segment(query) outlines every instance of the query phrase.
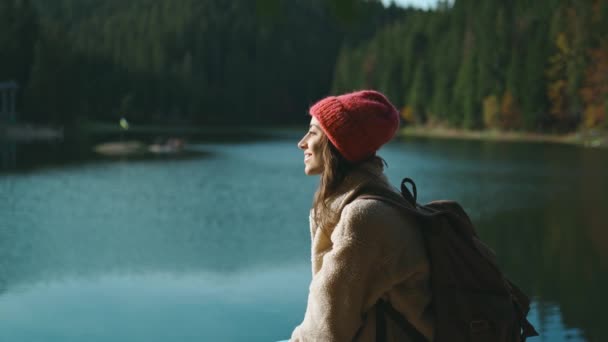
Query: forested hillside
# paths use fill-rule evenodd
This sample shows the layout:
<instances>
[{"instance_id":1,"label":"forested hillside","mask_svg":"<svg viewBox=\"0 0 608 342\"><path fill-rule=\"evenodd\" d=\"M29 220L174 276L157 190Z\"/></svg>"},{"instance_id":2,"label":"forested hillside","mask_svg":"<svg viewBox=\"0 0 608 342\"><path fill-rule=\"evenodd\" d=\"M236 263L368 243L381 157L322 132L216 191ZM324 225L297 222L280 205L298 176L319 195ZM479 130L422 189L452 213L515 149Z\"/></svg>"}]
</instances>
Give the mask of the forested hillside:
<instances>
[{"instance_id":1,"label":"forested hillside","mask_svg":"<svg viewBox=\"0 0 608 342\"><path fill-rule=\"evenodd\" d=\"M125 116L132 120L144 122L189 122L211 124L287 123L300 121L311 102L327 94L330 89L338 49L345 39L355 41L371 37L376 28L399 17L403 11L396 8L388 11L378 2L359 1L345 7L343 1L315 1L186 0L68 0L52 1L0 0L4 20L0 25L17 28L12 31L0 30L1 37L26 47L14 48L20 55L8 56L4 65L19 66L21 72L1 74L0 78L16 78L22 86L20 107L24 118L31 121L66 122L81 118L107 120ZM32 33L26 37L21 33L25 30Z\"/></svg>"},{"instance_id":2,"label":"forested hillside","mask_svg":"<svg viewBox=\"0 0 608 342\"><path fill-rule=\"evenodd\" d=\"M372 87L385 91L402 110L402 115L407 121L470 128L521 129L539 131L572 131L580 126L591 127L606 125L606 114L608 107L608 1L543 0L537 1L515 0L511 1L493 0L457 0L451 8L444 2L436 12L409 12L406 18L384 28L369 41L355 46L343 46L340 52L332 90L338 92L355 88Z\"/></svg>"},{"instance_id":3,"label":"forested hillside","mask_svg":"<svg viewBox=\"0 0 608 342\"><path fill-rule=\"evenodd\" d=\"M328 94L373 87L385 92L399 108L406 122L478 129L487 128L549 132L573 131L582 127L606 127L608 104L608 2L599 0L479 1L463 0L440 2L436 10L426 11L382 6L379 1L361 0L203 0L55 0L0 0L0 81L13 79L20 83L19 103L20 118L27 121L64 123L80 119L108 121L124 116L133 121L211 124L299 123L309 104Z\"/></svg>"}]
</instances>

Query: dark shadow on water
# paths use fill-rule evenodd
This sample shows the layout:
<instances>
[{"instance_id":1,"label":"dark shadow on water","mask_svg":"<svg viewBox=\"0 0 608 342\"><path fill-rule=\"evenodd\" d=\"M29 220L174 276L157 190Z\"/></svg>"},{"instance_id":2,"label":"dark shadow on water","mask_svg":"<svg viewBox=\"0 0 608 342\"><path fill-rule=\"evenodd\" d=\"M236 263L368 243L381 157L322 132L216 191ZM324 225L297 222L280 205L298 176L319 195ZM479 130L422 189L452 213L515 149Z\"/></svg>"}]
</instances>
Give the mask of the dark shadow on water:
<instances>
[{"instance_id":1,"label":"dark shadow on water","mask_svg":"<svg viewBox=\"0 0 608 342\"><path fill-rule=\"evenodd\" d=\"M127 156L118 156L98 155L95 161L102 162L138 162L142 161L151 162L161 162L185 160L191 160L203 158L210 158L214 156L214 153L207 151L194 151L185 149L185 150L172 154L161 154L149 152L139 153Z\"/></svg>"},{"instance_id":2,"label":"dark shadow on water","mask_svg":"<svg viewBox=\"0 0 608 342\"><path fill-rule=\"evenodd\" d=\"M163 162L170 161L189 160L213 157L213 153L206 151L196 151L185 149L182 151L172 154L160 154L148 152L134 154L126 156L113 156L103 155L95 152L92 146L86 146L90 149L85 149L79 146L67 146L66 143L31 143L25 144L5 143L0 146L0 154L2 157L2 164L0 164L0 174L16 174L55 168L71 167L95 163L122 162L139 162L143 161L152 162Z\"/></svg>"},{"instance_id":3,"label":"dark shadow on water","mask_svg":"<svg viewBox=\"0 0 608 342\"><path fill-rule=\"evenodd\" d=\"M256 142L276 139L275 135L265 132L225 132L185 133L174 134L153 132L90 134L68 131L64 139L59 141L15 142L0 140L0 174L14 174L50 168L72 167L80 165L102 162L134 162L147 161L158 162L188 160L214 157L212 152L198 149L194 150L188 147L188 144L201 143L241 143ZM146 150L126 155L105 155L95 151L95 147L104 143L115 143L135 141L145 146L152 144L160 140L165 140L170 138L179 138L186 142L185 148L177 153L154 153Z\"/></svg>"},{"instance_id":4,"label":"dark shadow on water","mask_svg":"<svg viewBox=\"0 0 608 342\"><path fill-rule=\"evenodd\" d=\"M608 305L608 297L605 292L608 287L608 235L605 228L608 216L601 207L600 202L587 202L583 209L573 210L571 205L566 201L555 200L554 202L540 203L535 207L507 210L482 220L478 224L480 236L496 251L499 262L509 277L540 304L539 310L541 326L550 313L542 310L544 304L558 304L565 326L581 328L586 339L590 341L608 341L608 334L605 328L605 315ZM538 327L544 331L550 327Z\"/></svg>"}]
</instances>

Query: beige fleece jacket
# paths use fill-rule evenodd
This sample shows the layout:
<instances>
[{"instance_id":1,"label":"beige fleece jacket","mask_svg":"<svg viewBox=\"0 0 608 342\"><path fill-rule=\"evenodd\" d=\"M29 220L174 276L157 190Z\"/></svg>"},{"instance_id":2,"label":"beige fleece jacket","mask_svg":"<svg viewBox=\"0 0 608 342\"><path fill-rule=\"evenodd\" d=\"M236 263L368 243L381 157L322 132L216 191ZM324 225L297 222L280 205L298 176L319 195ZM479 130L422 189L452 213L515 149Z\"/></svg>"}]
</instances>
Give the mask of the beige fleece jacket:
<instances>
[{"instance_id":1,"label":"beige fleece jacket","mask_svg":"<svg viewBox=\"0 0 608 342\"><path fill-rule=\"evenodd\" d=\"M354 172L345 180L340 194L331 205L335 208L342 208L339 221L335 226L322 229L316 226L311 211L310 226L312 245L312 276L304 321L293 331L290 342L316 341L340 342L353 341L375 341L376 321L375 304L379 298L385 299L423 334L432 341L434 333L432 312L428 308L431 297L429 282L429 263L417 224L412 218L387 203L375 200L353 198L355 188L363 182L371 182L375 186L393 191L382 172L382 166L369 163L361 169L368 172ZM386 315L388 341L409 341L401 328Z\"/></svg>"}]
</instances>

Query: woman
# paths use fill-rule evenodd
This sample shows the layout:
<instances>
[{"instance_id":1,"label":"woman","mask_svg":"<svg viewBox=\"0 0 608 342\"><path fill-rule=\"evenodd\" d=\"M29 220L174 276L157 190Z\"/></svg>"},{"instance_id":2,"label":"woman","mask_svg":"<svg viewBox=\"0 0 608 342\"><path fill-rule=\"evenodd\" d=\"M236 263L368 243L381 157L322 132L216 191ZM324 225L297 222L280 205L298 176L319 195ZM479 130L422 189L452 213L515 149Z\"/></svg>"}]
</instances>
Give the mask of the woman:
<instances>
[{"instance_id":1,"label":"woman","mask_svg":"<svg viewBox=\"0 0 608 342\"><path fill-rule=\"evenodd\" d=\"M401 326L388 316L384 319L376 304L380 300L386 301L429 341L433 339L433 314L428 308L431 298L429 283L429 263L420 232L414 219L386 202L372 199L358 198L361 194L378 194L396 199L402 198L389 184L383 173L383 161L375 152L393 137L399 125L399 115L394 106L379 92L366 90L323 99L310 108L311 119L309 131L297 145L304 153L305 174L320 175L320 184L314 198L310 216L312 267L313 278L310 285L307 307L303 322L293 331L290 341L376 341L376 320L380 318L387 341L405 341L412 340Z\"/></svg>"}]
</instances>

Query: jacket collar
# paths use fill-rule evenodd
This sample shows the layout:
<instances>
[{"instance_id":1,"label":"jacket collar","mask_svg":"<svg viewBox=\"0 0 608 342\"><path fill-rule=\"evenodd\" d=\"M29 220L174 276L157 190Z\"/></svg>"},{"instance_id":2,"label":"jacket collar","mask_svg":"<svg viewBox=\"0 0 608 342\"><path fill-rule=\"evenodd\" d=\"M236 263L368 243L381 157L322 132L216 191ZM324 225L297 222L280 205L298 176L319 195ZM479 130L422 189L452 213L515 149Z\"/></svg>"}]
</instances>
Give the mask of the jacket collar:
<instances>
[{"instance_id":1,"label":"jacket collar","mask_svg":"<svg viewBox=\"0 0 608 342\"><path fill-rule=\"evenodd\" d=\"M377 160L371 160L361 164L347 175L342 183L339 187L331 203L332 210L341 210L345 205L349 203L361 194L361 190L374 188L391 189L390 185L387 178L383 172L384 168L382 162Z\"/></svg>"}]
</instances>

